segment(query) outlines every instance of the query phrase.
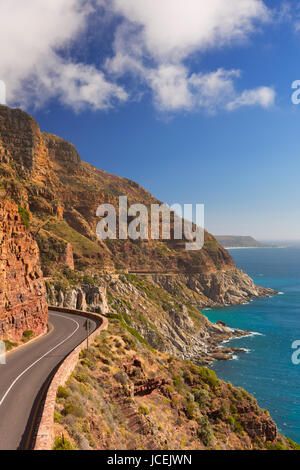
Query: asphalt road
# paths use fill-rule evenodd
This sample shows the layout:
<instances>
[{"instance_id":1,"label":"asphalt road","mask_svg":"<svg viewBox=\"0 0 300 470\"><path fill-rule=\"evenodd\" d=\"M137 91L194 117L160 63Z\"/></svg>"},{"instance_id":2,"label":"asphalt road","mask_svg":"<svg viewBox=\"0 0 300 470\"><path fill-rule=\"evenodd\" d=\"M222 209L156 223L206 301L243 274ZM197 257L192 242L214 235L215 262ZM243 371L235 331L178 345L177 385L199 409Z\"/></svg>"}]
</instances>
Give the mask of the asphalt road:
<instances>
[{"instance_id":1,"label":"asphalt road","mask_svg":"<svg viewBox=\"0 0 300 470\"><path fill-rule=\"evenodd\" d=\"M49 311L49 323L50 331L47 335L36 341L8 354L5 365L0 365L0 450L12 450L28 448L29 440L34 423L34 418L41 393L49 383L49 380L62 360L78 345L87 337L86 326L86 317L64 313ZM100 325L90 319L90 334Z\"/></svg>"}]
</instances>

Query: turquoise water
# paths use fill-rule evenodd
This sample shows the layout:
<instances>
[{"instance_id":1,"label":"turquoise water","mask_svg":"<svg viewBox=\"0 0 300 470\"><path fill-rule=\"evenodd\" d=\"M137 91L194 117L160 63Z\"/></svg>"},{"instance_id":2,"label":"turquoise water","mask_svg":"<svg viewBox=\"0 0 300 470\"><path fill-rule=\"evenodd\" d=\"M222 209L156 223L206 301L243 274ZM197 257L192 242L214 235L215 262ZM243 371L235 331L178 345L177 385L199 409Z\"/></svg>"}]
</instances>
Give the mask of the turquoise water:
<instances>
[{"instance_id":1,"label":"turquoise water","mask_svg":"<svg viewBox=\"0 0 300 470\"><path fill-rule=\"evenodd\" d=\"M300 249L289 248L275 249L240 249L230 250L236 264L252 277L258 285L271 287L284 294L275 295L270 298L255 300L246 305L203 311L211 321L224 320L228 326L259 333L258 335L232 340L227 345L249 349L249 354L240 354L236 360L216 362L212 367L221 378L245 389L253 394L258 400L260 406L269 410L281 433L300 443L300 365L293 365L291 358L293 351L291 345L294 340L300 340Z\"/></svg>"}]
</instances>

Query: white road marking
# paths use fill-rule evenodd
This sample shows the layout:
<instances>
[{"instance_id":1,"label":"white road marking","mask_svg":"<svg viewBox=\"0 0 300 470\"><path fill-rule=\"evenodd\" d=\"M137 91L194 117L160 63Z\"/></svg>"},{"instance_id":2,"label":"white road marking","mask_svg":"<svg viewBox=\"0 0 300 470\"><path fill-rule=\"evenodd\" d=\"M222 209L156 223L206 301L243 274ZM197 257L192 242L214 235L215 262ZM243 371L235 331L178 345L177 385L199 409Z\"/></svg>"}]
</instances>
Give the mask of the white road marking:
<instances>
[{"instance_id":1,"label":"white road marking","mask_svg":"<svg viewBox=\"0 0 300 470\"><path fill-rule=\"evenodd\" d=\"M60 346L73 336L76 333L80 326L78 322L75 320L66 316L57 314L51 312L51 314L49 311L49 315L59 316L67 319L74 322L77 326L75 330L66 338L46 353L38 359L23 371L12 383L2 398L0 402L0 406L2 405L5 399L13 387L19 379L35 365L49 354Z\"/></svg>"}]
</instances>

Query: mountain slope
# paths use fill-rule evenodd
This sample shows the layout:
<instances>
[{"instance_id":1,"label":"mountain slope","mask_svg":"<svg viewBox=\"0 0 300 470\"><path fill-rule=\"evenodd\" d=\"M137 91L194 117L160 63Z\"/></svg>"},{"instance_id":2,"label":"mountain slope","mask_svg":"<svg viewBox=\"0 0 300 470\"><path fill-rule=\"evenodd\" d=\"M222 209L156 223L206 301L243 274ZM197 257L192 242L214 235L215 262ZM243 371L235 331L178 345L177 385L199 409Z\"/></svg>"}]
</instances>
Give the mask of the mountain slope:
<instances>
[{"instance_id":1,"label":"mountain slope","mask_svg":"<svg viewBox=\"0 0 300 470\"><path fill-rule=\"evenodd\" d=\"M250 236L241 236L222 235L218 236L214 236L217 240L222 246L226 248L235 247L262 247L266 246L264 245L252 237Z\"/></svg>"},{"instance_id":2,"label":"mountain slope","mask_svg":"<svg viewBox=\"0 0 300 470\"><path fill-rule=\"evenodd\" d=\"M73 145L56 136L41 132L35 120L23 111L0 106L0 176L2 184L11 197L32 213L31 226L40 248L44 273L49 276L55 276L66 266L89 274L120 271L131 272L143 272L166 275L175 274L183 277L179 279L199 296L199 305L238 303L253 297L268 295L268 290L257 287L240 272L236 269L229 253L209 234L205 232L205 244L203 250L193 251L186 251L182 242L175 240L126 241L118 240L99 241L96 236L96 226L99 220L96 216L96 208L103 203L111 203L117 207L119 195L127 195L129 204L142 203L148 206L159 201L133 181L106 173L82 161Z\"/></svg>"},{"instance_id":3,"label":"mountain slope","mask_svg":"<svg viewBox=\"0 0 300 470\"><path fill-rule=\"evenodd\" d=\"M227 450L275 449L279 450L299 448L296 444L280 435L268 412L259 407L255 398L241 388L237 388L218 379L213 371L163 353L151 352L147 346L136 339L120 325L119 320L110 320L108 331L98 337L90 349L82 352L80 361L72 376L64 387L59 388L56 403L55 419L56 425L56 435L55 448L59 449L67 446L84 450L93 449L107 450L112 449L132 450L136 449L187 450L204 449Z\"/></svg>"},{"instance_id":4,"label":"mountain slope","mask_svg":"<svg viewBox=\"0 0 300 470\"><path fill-rule=\"evenodd\" d=\"M30 213L30 228L40 248L42 267L46 280L48 302L54 305L120 315L126 325L141 335L152 347L203 363L208 363L217 358L230 358L230 350L218 349L219 343L239 333L221 325L212 325L198 310L206 306L243 303L254 297L268 296L273 291L256 286L246 274L235 268L231 255L206 231L204 248L198 251L187 251L180 240L151 240L147 241L117 240L99 241L96 236L96 226L99 220L96 216L96 210L100 203L111 203L117 207L119 195L126 195L130 204L141 203L148 205L158 202L152 195L130 180L109 174L82 161L73 145L56 136L41 132L33 118L22 111L0 106L0 180L4 197L12 199Z\"/></svg>"}]
</instances>

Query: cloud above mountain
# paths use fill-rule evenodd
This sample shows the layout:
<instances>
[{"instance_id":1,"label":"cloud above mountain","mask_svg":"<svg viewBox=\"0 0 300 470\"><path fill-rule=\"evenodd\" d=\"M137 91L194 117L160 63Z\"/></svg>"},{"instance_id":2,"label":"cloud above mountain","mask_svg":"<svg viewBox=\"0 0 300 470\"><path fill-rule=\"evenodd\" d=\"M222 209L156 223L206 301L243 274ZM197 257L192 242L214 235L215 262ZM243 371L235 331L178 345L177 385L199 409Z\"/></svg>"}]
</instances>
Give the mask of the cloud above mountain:
<instances>
[{"instance_id":1,"label":"cloud above mountain","mask_svg":"<svg viewBox=\"0 0 300 470\"><path fill-rule=\"evenodd\" d=\"M120 86L106 79L104 73L94 65L74 62L63 58L62 51L70 46L73 41L81 37L87 28L89 17L93 10L91 2L83 0L0 0L0 79L6 83L7 95L7 102L20 105L26 107L30 105L42 105L52 98L58 99L63 103L79 110L87 106L96 109L105 109L111 106L113 102L127 100L127 94Z\"/></svg>"},{"instance_id":2,"label":"cloud above mountain","mask_svg":"<svg viewBox=\"0 0 300 470\"><path fill-rule=\"evenodd\" d=\"M155 107L163 112L203 110L213 113L220 109L231 111L243 106L257 105L266 108L274 105L275 91L266 83L257 88L237 91L236 83L241 75L241 70L229 68L201 72L201 58L203 54L245 42L261 25L271 20L271 13L262 0L211 0L207 2L196 0L28 0L0 0L0 78L6 82L8 103L18 103L25 107L33 104L40 106L52 99L56 99L78 111L86 108L107 109L140 96L142 90L151 92ZM103 15L106 23L111 22L111 50L102 61L94 54L94 61L80 61L74 56L65 53L75 45L84 42L91 18L99 20L99 29L104 26ZM197 68L193 67L193 60L197 56ZM130 77L130 86L126 82L126 77Z\"/></svg>"}]
</instances>

